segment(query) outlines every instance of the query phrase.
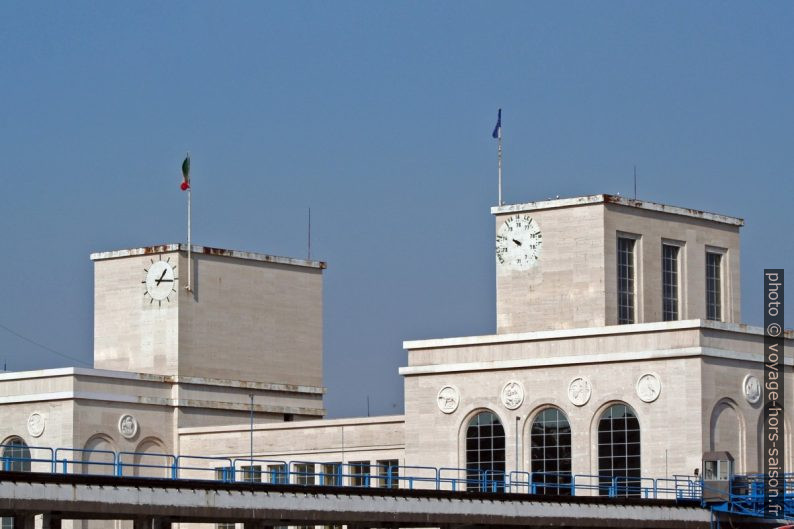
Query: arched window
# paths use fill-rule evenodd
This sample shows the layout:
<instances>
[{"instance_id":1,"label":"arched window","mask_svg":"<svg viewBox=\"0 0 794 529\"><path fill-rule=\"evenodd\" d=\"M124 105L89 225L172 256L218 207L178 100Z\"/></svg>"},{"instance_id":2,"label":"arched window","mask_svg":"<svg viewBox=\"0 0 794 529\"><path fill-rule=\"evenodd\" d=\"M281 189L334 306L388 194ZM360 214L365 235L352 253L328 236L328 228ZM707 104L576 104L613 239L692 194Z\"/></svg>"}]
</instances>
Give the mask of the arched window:
<instances>
[{"instance_id":1,"label":"arched window","mask_svg":"<svg viewBox=\"0 0 794 529\"><path fill-rule=\"evenodd\" d=\"M466 452L467 490L473 491L488 490L504 490L505 458L505 433L502 424L494 413L487 411L477 414L469 423L466 433Z\"/></svg>"},{"instance_id":2,"label":"arched window","mask_svg":"<svg viewBox=\"0 0 794 529\"><path fill-rule=\"evenodd\" d=\"M31 454L29 449L23 440L19 438L14 438L3 444L2 461L4 470L8 471L27 472L31 470Z\"/></svg>"},{"instance_id":3,"label":"arched window","mask_svg":"<svg viewBox=\"0 0 794 529\"><path fill-rule=\"evenodd\" d=\"M532 423L530 432L531 450L531 468L534 493L544 494L571 495L571 430L569 422L565 414L557 408L547 408L539 413Z\"/></svg>"},{"instance_id":4,"label":"arched window","mask_svg":"<svg viewBox=\"0 0 794 529\"><path fill-rule=\"evenodd\" d=\"M2 470L8 471L27 472L31 470L31 454L29 448L21 438L13 438L2 444L2 460L0 461ZM13 529L13 518L9 517L0 518L0 529Z\"/></svg>"},{"instance_id":5,"label":"arched window","mask_svg":"<svg viewBox=\"0 0 794 529\"><path fill-rule=\"evenodd\" d=\"M640 496L640 429L639 422L634 411L626 404L614 404L604 411L598 423L598 458L599 480L599 495L605 495L614 494L620 496Z\"/></svg>"}]
</instances>

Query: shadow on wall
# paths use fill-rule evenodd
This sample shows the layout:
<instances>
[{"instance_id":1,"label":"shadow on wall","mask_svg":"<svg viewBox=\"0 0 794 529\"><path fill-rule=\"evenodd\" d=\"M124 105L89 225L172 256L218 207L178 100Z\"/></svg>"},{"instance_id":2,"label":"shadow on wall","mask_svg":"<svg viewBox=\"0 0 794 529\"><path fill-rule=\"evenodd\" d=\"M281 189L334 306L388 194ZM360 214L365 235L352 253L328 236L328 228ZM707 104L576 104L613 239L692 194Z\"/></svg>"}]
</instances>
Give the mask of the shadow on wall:
<instances>
[{"instance_id":1,"label":"shadow on wall","mask_svg":"<svg viewBox=\"0 0 794 529\"><path fill-rule=\"evenodd\" d=\"M725 398L716 403L711 414L710 427L710 451L727 451L733 456L735 463L735 473L745 473L747 466L744 447L745 443L745 426L736 404L732 399Z\"/></svg>"}]
</instances>

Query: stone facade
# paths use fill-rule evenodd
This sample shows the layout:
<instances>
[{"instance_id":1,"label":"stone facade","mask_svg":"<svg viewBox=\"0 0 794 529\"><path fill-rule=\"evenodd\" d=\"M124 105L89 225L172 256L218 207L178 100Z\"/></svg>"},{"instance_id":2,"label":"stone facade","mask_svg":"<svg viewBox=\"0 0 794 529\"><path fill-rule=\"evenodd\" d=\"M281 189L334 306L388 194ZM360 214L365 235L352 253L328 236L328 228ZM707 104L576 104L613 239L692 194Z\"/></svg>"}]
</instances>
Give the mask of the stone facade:
<instances>
[{"instance_id":1,"label":"stone facade","mask_svg":"<svg viewBox=\"0 0 794 529\"><path fill-rule=\"evenodd\" d=\"M187 251L180 244L134 250L91 254L95 265L95 288L94 355L96 368L161 374L263 382L302 386L322 386L322 273L325 263L194 246L191 261L192 290L187 290ZM159 261L166 261L174 268L176 277L172 294L163 300L156 300L146 294L146 270Z\"/></svg>"},{"instance_id":2,"label":"stone facade","mask_svg":"<svg viewBox=\"0 0 794 529\"><path fill-rule=\"evenodd\" d=\"M224 460L261 468L253 479L274 480L271 470L289 462L321 481L327 465L342 464L347 475L355 465L368 465L378 487L378 464L400 465L400 472L431 477L429 467L447 467L445 478L463 478L471 467L466 440L473 418L489 411L504 431L503 447L493 452L504 473L534 470L533 425L550 409L570 426L570 469L573 474L593 476L602 472L598 424L613 405L627 406L639 424L639 472L655 478L694 474L705 451L730 451L740 474L761 469L759 380L763 378L763 331L740 323L739 218L603 195L493 207L497 237L496 334L404 342L409 361L400 371L405 383L405 415L323 421L322 330L322 263L193 246L191 291L185 289L188 260L185 246L173 245L95 254L95 369L60 369L0 375L0 439L35 446L73 448L62 452L75 464L103 474L109 452L123 452L134 473L159 475L165 471L134 466L158 462L159 454L199 456L189 477L215 477ZM618 325L618 237L634 239L633 323ZM678 314L674 321L662 321L662 244L678 246ZM706 320L706 252L720 254L719 320ZM150 288L169 281L173 271L174 291L163 299L154 299ZM785 382L794 383L791 357L786 359ZM789 411L784 420L788 444L793 447ZM785 331L785 348L794 345L794 331ZM787 392L787 409L794 409L794 392ZM152 265L165 270L146 280ZM432 481L416 481L413 487L436 486ZM794 469L794 450L789 450L787 466ZM520 235L506 229L518 221ZM345 484L355 484L355 476L345 475Z\"/></svg>"},{"instance_id":3,"label":"stone facade","mask_svg":"<svg viewBox=\"0 0 794 529\"><path fill-rule=\"evenodd\" d=\"M322 376L322 263L194 246L192 250L193 278L191 292L186 290L187 251L182 245L165 246L92 254L95 266L95 369L72 368L0 374L0 408L4 419L0 425L0 440L5 444L19 440L32 447L60 447L59 459L66 459L68 467L80 468L80 462L91 461L85 469L95 473L114 473L113 467L107 463L108 452L180 454L178 428L215 427L248 422L252 411L256 424L323 418L324 414ZM163 301L151 298L146 283L147 269L162 260L174 269L173 293ZM154 472L134 465L144 456L131 456L129 473ZM33 448L33 458L43 457L48 449Z\"/></svg>"},{"instance_id":4,"label":"stone facade","mask_svg":"<svg viewBox=\"0 0 794 529\"><path fill-rule=\"evenodd\" d=\"M525 271L497 265L497 333L604 326L617 324L617 299L616 246L619 235L636 239L636 323L662 321L661 250L663 242L682 247L680 274L680 319L705 319L705 254L707 249L724 253L726 262L723 277L724 322L740 322L739 229L744 223L741 219L687 209L626 199L609 195L594 196L494 207L497 234L506 220L516 216L532 217L542 233L542 246L536 264Z\"/></svg>"},{"instance_id":5,"label":"stone facade","mask_svg":"<svg viewBox=\"0 0 794 529\"><path fill-rule=\"evenodd\" d=\"M761 405L750 405L743 395L742 382L747 375L763 376L763 335L761 329L701 320L689 320L581 329L405 342L404 346L409 352L409 365L399 370L405 378L406 439L422 439L406 445L406 460L419 465L466 467L465 430L474 414L485 410L495 412L505 429L507 469L528 470L531 466L529 429L540 411L552 407L560 409L569 419L572 435L572 470L574 474L593 475L599 474L597 423L603 411L613 403L627 403L636 413L641 427L641 474L658 477L692 474L700 466L702 453L711 450L729 450L737 460L737 472L757 472L759 468L757 433ZM500 389L510 380L520 381L525 390L525 399L519 408L509 411L500 397ZM435 404L440 388L452 384L460 391L460 404L453 414L442 413ZM660 383L660 390L652 402L644 402L639 378L651 373ZM589 384L589 399L582 405L575 404L570 392L572 382L583 377ZM718 417L726 404L732 412L719 423ZM786 374L786 383L794 383L789 359ZM794 345L790 331L785 346ZM789 452L789 465L794 464Z\"/></svg>"}]
</instances>

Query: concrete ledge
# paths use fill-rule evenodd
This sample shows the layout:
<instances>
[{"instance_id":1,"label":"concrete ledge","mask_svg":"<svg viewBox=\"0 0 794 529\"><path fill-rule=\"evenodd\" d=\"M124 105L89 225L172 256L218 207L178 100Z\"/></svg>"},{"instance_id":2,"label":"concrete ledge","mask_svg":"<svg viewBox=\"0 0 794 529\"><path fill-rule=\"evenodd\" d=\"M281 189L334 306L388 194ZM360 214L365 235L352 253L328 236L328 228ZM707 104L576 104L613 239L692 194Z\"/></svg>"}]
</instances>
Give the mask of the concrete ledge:
<instances>
[{"instance_id":1,"label":"concrete ledge","mask_svg":"<svg viewBox=\"0 0 794 529\"><path fill-rule=\"evenodd\" d=\"M742 324L695 319L664 322L641 323L626 325L615 325L600 327L590 327L556 330L460 337L403 341L403 349L412 350L467 346L472 345L485 345L572 338L595 336L619 335L694 329L709 329L764 337L764 328ZM794 339L794 330L785 330L782 336L786 339Z\"/></svg>"},{"instance_id":2,"label":"concrete ledge","mask_svg":"<svg viewBox=\"0 0 794 529\"><path fill-rule=\"evenodd\" d=\"M359 488L312 487L257 484L225 484L216 482L21 473L4 473L0 482L0 512L57 512L63 517L128 519L143 516L164 516L174 522L204 521L208 522L268 520L279 520L288 525L304 525L352 523L380 526L387 524L430 527L450 524L543 527L557 526L603 528L613 527L670 529L682 527L704 529L709 527L711 513L698 503L624 498L537 496L538 495Z\"/></svg>"},{"instance_id":3,"label":"concrete ledge","mask_svg":"<svg viewBox=\"0 0 794 529\"><path fill-rule=\"evenodd\" d=\"M491 208L491 214L515 213L549 209L583 206L594 204L613 204L658 212L695 218L726 224L738 227L745 225L743 219L705 211L627 198L617 195L600 194L586 196L538 201L520 204L496 206Z\"/></svg>"},{"instance_id":4,"label":"concrete ledge","mask_svg":"<svg viewBox=\"0 0 794 529\"><path fill-rule=\"evenodd\" d=\"M405 415L394 415L392 416L380 416L361 418L350 418L307 420L266 424L257 424L253 427L255 431L299 429L303 430L319 428L331 428L345 426L357 426L405 423ZM184 427L178 429L179 435L192 434L230 432L240 431L245 432L250 431L250 425L247 423L224 426L200 427Z\"/></svg>"},{"instance_id":5,"label":"concrete ledge","mask_svg":"<svg viewBox=\"0 0 794 529\"><path fill-rule=\"evenodd\" d=\"M64 400L86 400L91 401L149 405L155 406L226 410L248 412L252 408L248 403L183 399L175 399L159 397L128 395L109 393L70 391L35 394L29 394L0 397L0 404L10 404L30 402L48 402ZM253 408L255 412L276 413L276 414L291 413L297 415L324 416L325 410L321 408L254 404Z\"/></svg>"},{"instance_id":6,"label":"concrete ledge","mask_svg":"<svg viewBox=\"0 0 794 529\"><path fill-rule=\"evenodd\" d=\"M424 365L403 367L399 368L399 375L406 376L459 372L501 370L555 366L593 364L657 360L692 357L711 357L752 362L763 364L765 359L762 354L741 353L712 348L700 347L647 351L565 356L483 362L478 362ZM785 366L794 366L794 358L784 358Z\"/></svg>"},{"instance_id":7,"label":"concrete ledge","mask_svg":"<svg viewBox=\"0 0 794 529\"><path fill-rule=\"evenodd\" d=\"M307 260L234 250L230 250L196 245L191 245L191 251L195 254L213 255L264 262L321 269L327 268L327 264L321 261ZM90 253L90 259L94 261L135 256L148 255L179 251L187 252L188 245L172 243L138 248Z\"/></svg>"},{"instance_id":8,"label":"concrete ledge","mask_svg":"<svg viewBox=\"0 0 794 529\"><path fill-rule=\"evenodd\" d=\"M74 376L104 378L173 384L219 386L227 388L255 389L269 391L321 395L326 392L326 388L322 387L284 384L199 377L162 375L110 370L87 368L69 367L63 368L1 373L0 382L6 381L56 377Z\"/></svg>"}]
</instances>

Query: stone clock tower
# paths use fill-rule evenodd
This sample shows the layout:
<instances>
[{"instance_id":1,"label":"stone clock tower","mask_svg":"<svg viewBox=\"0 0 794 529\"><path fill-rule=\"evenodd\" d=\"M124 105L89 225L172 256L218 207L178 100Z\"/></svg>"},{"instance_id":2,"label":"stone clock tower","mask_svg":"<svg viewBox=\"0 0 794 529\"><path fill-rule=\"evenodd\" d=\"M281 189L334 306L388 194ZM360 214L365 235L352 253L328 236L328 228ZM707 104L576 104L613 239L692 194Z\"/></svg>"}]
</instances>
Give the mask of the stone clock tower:
<instances>
[{"instance_id":1,"label":"stone clock tower","mask_svg":"<svg viewBox=\"0 0 794 529\"><path fill-rule=\"evenodd\" d=\"M186 291L188 259L185 245L172 244L145 248L92 254L95 270L94 357L96 368L173 376L259 382L318 387L322 387L322 273L326 263L196 246L192 248L192 289Z\"/></svg>"},{"instance_id":2,"label":"stone clock tower","mask_svg":"<svg viewBox=\"0 0 794 529\"><path fill-rule=\"evenodd\" d=\"M739 277L739 228L744 224L742 219L690 209L635 200L613 195L594 195L495 207L491 210L496 222L497 333L507 333L607 326L622 323L643 323L663 321L664 247L674 248L675 260L669 279L675 279L666 293L676 303L675 319L715 319L727 322L740 322ZM623 262L630 283L622 286L623 300L628 300L631 321L619 321L619 295L618 246L620 238L628 241L632 251ZM720 292L711 293L720 308L718 317L708 313L706 298L707 259L709 254L720 257L716 280Z\"/></svg>"}]
</instances>

